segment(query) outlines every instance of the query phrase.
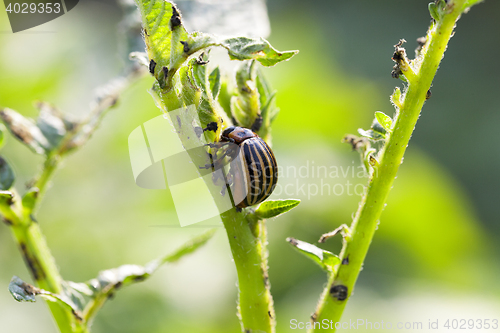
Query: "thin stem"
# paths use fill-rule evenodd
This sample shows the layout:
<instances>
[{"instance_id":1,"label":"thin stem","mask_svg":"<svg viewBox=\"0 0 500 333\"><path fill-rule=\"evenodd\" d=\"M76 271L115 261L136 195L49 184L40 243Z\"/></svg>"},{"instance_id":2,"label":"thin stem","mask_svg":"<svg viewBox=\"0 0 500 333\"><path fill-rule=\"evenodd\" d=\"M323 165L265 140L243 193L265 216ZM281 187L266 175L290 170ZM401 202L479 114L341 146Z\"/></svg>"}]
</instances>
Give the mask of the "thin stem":
<instances>
[{"instance_id":1,"label":"thin stem","mask_svg":"<svg viewBox=\"0 0 500 333\"><path fill-rule=\"evenodd\" d=\"M268 278L266 239L266 229L264 220L259 221L255 224L250 223L243 214L236 212L234 208L221 215L228 237L234 261L238 275L239 297L239 304L238 308L243 332L264 332L269 333L274 332L274 328L275 324L274 320L275 316Z\"/></svg>"},{"instance_id":2,"label":"thin stem","mask_svg":"<svg viewBox=\"0 0 500 333\"><path fill-rule=\"evenodd\" d=\"M315 314L316 322L321 322L326 319L334 324L339 321L356 282L378 223L404 154L426 98L426 96L453 31L454 26L464 6L464 0L456 0L448 5L448 11L439 22L431 26L427 37L429 43L419 67L414 74L407 77L409 85L390 136L381 154L378 170L374 172L369 182L368 189L362 200L351 227L352 237L343 249L340 255L343 263L336 268L336 273L330 276L327 286L322 295ZM347 288L346 295L340 295L337 291L344 290L343 287ZM317 324L310 332L315 332L321 330Z\"/></svg>"},{"instance_id":3,"label":"thin stem","mask_svg":"<svg viewBox=\"0 0 500 333\"><path fill-rule=\"evenodd\" d=\"M12 226L13 236L18 244L26 264L32 276L38 287L55 294L62 294L63 290L62 285L62 278L39 227L38 223L23 221L23 223L17 224ZM57 325L62 333L87 332L69 311L58 303L54 302L47 302L47 303Z\"/></svg>"}]
</instances>

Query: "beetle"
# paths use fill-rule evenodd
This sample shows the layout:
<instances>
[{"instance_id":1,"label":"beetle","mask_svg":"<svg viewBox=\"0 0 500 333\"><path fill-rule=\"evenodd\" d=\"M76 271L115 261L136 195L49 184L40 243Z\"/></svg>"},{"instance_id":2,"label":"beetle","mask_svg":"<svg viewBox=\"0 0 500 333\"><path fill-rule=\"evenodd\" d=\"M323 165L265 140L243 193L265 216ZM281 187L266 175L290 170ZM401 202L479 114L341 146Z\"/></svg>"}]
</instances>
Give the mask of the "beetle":
<instances>
[{"instance_id":1,"label":"beetle","mask_svg":"<svg viewBox=\"0 0 500 333\"><path fill-rule=\"evenodd\" d=\"M229 147L222 157L227 156L231 159L230 165L231 187L233 199L236 207L240 209L260 203L269 197L276 186L278 178L278 172L277 163L273 152L266 142L250 129L233 126L226 128L222 133L218 144L229 145ZM211 145L213 148L217 145Z\"/></svg>"}]
</instances>

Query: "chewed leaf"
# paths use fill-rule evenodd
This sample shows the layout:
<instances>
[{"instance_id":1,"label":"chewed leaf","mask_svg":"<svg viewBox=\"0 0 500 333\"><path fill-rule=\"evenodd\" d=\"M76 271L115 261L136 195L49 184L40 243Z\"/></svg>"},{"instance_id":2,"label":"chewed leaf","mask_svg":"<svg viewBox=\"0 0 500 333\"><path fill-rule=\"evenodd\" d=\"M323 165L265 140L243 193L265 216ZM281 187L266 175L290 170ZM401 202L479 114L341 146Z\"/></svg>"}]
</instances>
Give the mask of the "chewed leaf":
<instances>
[{"instance_id":1,"label":"chewed leaf","mask_svg":"<svg viewBox=\"0 0 500 333\"><path fill-rule=\"evenodd\" d=\"M268 41L262 38L256 39L241 37L236 38L232 38L221 41L220 45L228 50L229 55L231 59L244 60L255 59L265 66L273 66L279 62L290 59L293 56L299 52L297 51L289 51L279 52L270 45Z\"/></svg>"},{"instance_id":2,"label":"chewed leaf","mask_svg":"<svg viewBox=\"0 0 500 333\"><path fill-rule=\"evenodd\" d=\"M269 200L264 202L257 208L255 212L255 216L260 219L265 219L275 217L289 211L300 204L300 200L294 199L289 199L287 200Z\"/></svg>"},{"instance_id":3,"label":"chewed leaf","mask_svg":"<svg viewBox=\"0 0 500 333\"><path fill-rule=\"evenodd\" d=\"M39 110L39 115L37 119L37 126L48 141L51 148L57 147L66 133L66 126L62 116L60 112L51 105L47 103L43 102L36 103Z\"/></svg>"},{"instance_id":4,"label":"chewed leaf","mask_svg":"<svg viewBox=\"0 0 500 333\"><path fill-rule=\"evenodd\" d=\"M262 38L254 38L240 37L225 39L220 39L212 35L196 32L190 36L191 53L211 46L220 46L225 48L228 52L230 59L237 60L248 60L255 59L265 66L273 66L278 63L289 59L299 52L297 50L280 52L273 48L268 41Z\"/></svg>"},{"instance_id":5,"label":"chewed leaf","mask_svg":"<svg viewBox=\"0 0 500 333\"><path fill-rule=\"evenodd\" d=\"M18 277L14 276L9 284L9 291L16 301L21 302L36 302L35 296L39 295L45 298L50 301L54 301L65 306L70 308L72 313L77 320L82 320L82 316L80 310L69 298L64 295L60 295L52 293L42 289L40 289L25 282Z\"/></svg>"},{"instance_id":6,"label":"chewed leaf","mask_svg":"<svg viewBox=\"0 0 500 333\"><path fill-rule=\"evenodd\" d=\"M391 130L392 124L392 119L387 115L382 112L378 111L376 113L375 111L375 116L379 124L388 132L392 131Z\"/></svg>"},{"instance_id":7,"label":"chewed leaf","mask_svg":"<svg viewBox=\"0 0 500 333\"><path fill-rule=\"evenodd\" d=\"M0 111L0 117L11 133L19 140L36 153L41 154L45 154L46 151L50 149L50 143L39 128L30 120L13 110L6 108Z\"/></svg>"},{"instance_id":8,"label":"chewed leaf","mask_svg":"<svg viewBox=\"0 0 500 333\"><path fill-rule=\"evenodd\" d=\"M171 69L171 64L176 64L178 59L182 58L185 52L185 45L180 42L186 42L188 35L182 24L180 13L173 3L165 0L135 0L138 6L140 11L144 29L144 36L149 59L154 60L156 64L153 69L153 73L157 78L160 72L163 76L163 68Z\"/></svg>"},{"instance_id":9,"label":"chewed leaf","mask_svg":"<svg viewBox=\"0 0 500 333\"><path fill-rule=\"evenodd\" d=\"M4 158L0 157L0 190L7 190L11 188L14 182L15 178L14 172L13 171L7 162Z\"/></svg>"},{"instance_id":10,"label":"chewed leaf","mask_svg":"<svg viewBox=\"0 0 500 333\"><path fill-rule=\"evenodd\" d=\"M179 248L173 253L156 260L152 261L144 266L134 265L123 265L117 268L110 269L100 272L97 278L91 280L86 283L80 283L68 282L68 286L74 291L76 295L80 294L90 296L91 300L86 305L83 314L85 319L90 321L105 302L117 289L130 284L143 281L156 271L162 264L176 262L184 256L193 252L206 243L215 234L215 229L213 229L199 236L194 238Z\"/></svg>"},{"instance_id":11,"label":"chewed leaf","mask_svg":"<svg viewBox=\"0 0 500 333\"><path fill-rule=\"evenodd\" d=\"M340 258L332 253L317 247L309 243L298 240L294 238L287 238L288 242L301 253L310 258L319 265L326 271L333 272L334 266L340 263Z\"/></svg>"},{"instance_id":12,"label":"chewed leaf","mask_svg":"<svg viewBox=\"0 0 500 333\"><path fill-rule=\"evenodd\" d=\"M16 301L21 302L35 302L35 296L41 293L39 289L28 284L23 281L18 277L14 276L11 280L9 284L9 291Z\"/></svg>"}]
</instances>

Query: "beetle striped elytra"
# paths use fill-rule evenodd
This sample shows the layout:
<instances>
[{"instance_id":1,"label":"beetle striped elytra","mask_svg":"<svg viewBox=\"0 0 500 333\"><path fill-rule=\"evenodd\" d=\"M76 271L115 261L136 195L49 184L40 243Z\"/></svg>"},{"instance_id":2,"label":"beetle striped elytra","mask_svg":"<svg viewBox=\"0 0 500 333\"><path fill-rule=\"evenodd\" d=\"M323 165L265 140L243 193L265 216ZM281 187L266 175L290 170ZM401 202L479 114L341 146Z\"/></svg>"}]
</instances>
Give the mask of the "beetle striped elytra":
<instances>
[{"instance_id":1,"label":"beetle striped elytra","mask_svg":"<svg viewBox=\"0 0 500 333\"><path fill-rule=\"evenodd\" d=\"M263 201L269 197L273 191L277 183L278 177L278 171L276 159L270 147L255 133L249 129L241 127L229 127L223 131L220 139L220 143L229 143L230 146L223 156L227 156L232 159L230 163L231 189L235 205L239 209L255 205Z\"/></svg>"}]
</instances>

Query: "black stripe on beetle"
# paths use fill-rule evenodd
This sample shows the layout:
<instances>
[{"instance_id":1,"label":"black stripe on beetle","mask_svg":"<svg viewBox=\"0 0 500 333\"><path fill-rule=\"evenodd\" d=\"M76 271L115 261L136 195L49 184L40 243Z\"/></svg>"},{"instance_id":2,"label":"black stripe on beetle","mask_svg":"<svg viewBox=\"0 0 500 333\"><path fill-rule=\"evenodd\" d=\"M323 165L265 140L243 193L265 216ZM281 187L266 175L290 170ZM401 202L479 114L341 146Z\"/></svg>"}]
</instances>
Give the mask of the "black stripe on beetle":
<instances>
[{"instance_id":1,"label":"black stripe on beetle","mask_svg":"<svg viewBox=\"0 0 500 333\"><path fill-rule=\"evenodd\" d=\"M228 142L236 144L239 148L240 154L229 156L237 159L232 163L231 172L236 173L233 178L238 179L233 184L233 192L238 193L247 193L242 201L235 204L237 208L243 208L255 205L263 201L269 197L277 184L278 176L277 162L273 153L269 146L255 133L249 129L238 127L230 127L222 132L220 142Z\"/></svg>"}]
</instances>

